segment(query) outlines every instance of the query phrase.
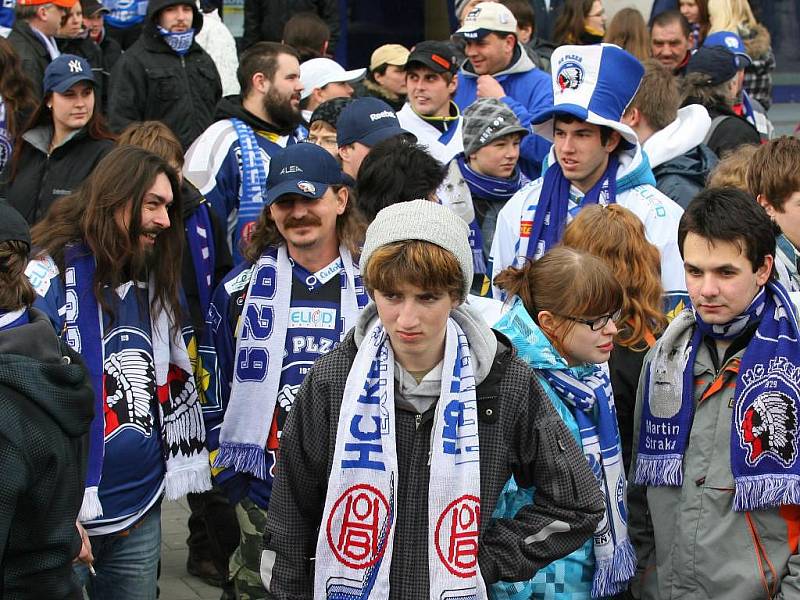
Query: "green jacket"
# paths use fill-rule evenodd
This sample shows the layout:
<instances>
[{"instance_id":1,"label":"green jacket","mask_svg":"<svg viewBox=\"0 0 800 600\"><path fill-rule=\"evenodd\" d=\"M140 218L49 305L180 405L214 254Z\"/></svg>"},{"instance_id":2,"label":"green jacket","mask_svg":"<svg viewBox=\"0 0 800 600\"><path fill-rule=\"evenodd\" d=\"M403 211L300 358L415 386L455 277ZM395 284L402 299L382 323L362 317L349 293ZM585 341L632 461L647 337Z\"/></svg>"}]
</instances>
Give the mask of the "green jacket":
<instances>
[{"instance_id":1,"label":"green jacket","mask_svg":"<svg viewBox=\"0 0 800 600\"><path fill-rule=\"evenodd\" d=\"M716 368L708 345L702 344L698 351L694 367L695 389L695 412L683 464L684 482L682 487L641 487L633 484L644 390L642 377L637 395L632 467L629 479L629 533L639 555L639 571L632 587L634 597L650 600L704 599L731 600L800 599L800 558L797 545L800 534L800 507L792 506L742 513L733 511L734 484L730 460L733 401L740 360L747 346L736 351L736 339L725 362ZM664 340L663 336L645 360L644 369L648 369L654 352Z\"/></svg>"}]
</instances>

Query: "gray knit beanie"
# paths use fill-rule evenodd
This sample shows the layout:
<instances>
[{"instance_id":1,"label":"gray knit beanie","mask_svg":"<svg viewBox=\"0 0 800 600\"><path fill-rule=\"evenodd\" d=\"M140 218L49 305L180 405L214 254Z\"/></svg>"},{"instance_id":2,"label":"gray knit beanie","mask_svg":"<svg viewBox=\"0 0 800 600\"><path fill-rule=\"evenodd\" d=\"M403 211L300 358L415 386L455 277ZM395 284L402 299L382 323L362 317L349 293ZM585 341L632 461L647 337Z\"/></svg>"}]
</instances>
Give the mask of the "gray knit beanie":
<instances>
[{"instance_id":1,"label":"gray knit beanie","mask_svg":"<svg viewBox=\"0 0 800 600\"><path fill-rule=\"evenodd\" d=\"M469 226L447 207L428 200L413 200L392 205L379 211L374 221L369 225L360 259L360 268L363 273L373 252L379 247L399 241L418 240L430 242L452 253L460 264L463 280L462 301L468 296L474 274L471 248L469 244Z\"/></svg>"},{"instance_id":2,"label":"gray knit beanie","mask_svg":"<svg viewBox=\"0 0 800 600\"><path fill-rule=\"evenodd\" d=\"M495 98L480 98L467 107L463 113L462 137L465 157L469 156L498 138L513 133L520 133L524 136L528 134L529 130L523 127L515 114L502 100Z\"/></svg>"}]
</instances>

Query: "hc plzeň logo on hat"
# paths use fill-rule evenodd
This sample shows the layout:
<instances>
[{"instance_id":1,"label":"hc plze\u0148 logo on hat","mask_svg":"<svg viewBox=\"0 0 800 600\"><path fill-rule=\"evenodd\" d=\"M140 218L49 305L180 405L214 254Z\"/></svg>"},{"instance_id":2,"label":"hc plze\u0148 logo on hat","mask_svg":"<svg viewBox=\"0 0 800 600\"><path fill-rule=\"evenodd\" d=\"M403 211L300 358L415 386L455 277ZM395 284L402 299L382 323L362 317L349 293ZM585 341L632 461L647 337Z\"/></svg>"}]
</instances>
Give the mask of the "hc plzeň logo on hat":
<instances>
[{"instance_id":1,"label":"hc plze\u0148 logo on hat","mask_svg":"<svg viewBox=\"0 0 800 600\"><path fill-rule=\"evenodd\" d=\"M635 95L644 74L644 67L634 56L616 45L604 43L584 46L568 45L560 46L553 52L551 60L553 67L552 82L554 105L533 115L532 122L536 134L553 141L553 118L559 114L568 115L585 122L610 128L619 132L627 146L637 145L638 139L632 129L620 122L624 111Z\"/></svg>"},{"instance_id":2,"label":"hc plze\u0148 logo on hat","mask_svg":"<svg viewBox=\"0 0 800 600\"><path fill-rule=\"evenodd\" d=\"M316 194L316 187L310 182L304 180L297 182L297 186L300 191L310 194Z\"/></svg>"},{"instance_id":3,"label":"hc plze\u0148 logo on hat","mask_svg":"<svg viewBox=\"0 0 800 600\"><path fill-rule=\"evenodd\" d=\"M583 81L584 77L584 72L583 68L578 61L569 60L565 62L559 67L556 78L561 91L568 89L577 89Z\"/></svg>"},{"instance_id":4,"label":"hc plze\u0148 logo on hat","mask_svg":"<svg viewBox=\"0 0 800 600\"><path fill-rule=\"evenodd\" d=\"M322 147L308 143L298 143L287 146L276 153L270 162L270 167L267 177L267 192L264 203L268 206L279 200L285 195L304 196L311 199L321 198L331 185L339 185L343 183L342 172L336 160Z\"/></svg>"}]
</instances>

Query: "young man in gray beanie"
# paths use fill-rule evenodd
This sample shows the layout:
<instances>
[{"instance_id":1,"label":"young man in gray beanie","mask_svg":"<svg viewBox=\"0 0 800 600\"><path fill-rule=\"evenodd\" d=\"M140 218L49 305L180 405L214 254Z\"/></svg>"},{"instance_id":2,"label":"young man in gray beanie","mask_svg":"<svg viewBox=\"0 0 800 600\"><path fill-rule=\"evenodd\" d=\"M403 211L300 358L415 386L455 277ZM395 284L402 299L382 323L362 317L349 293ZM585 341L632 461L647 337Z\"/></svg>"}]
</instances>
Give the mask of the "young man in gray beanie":
<instances>
[{"instance_id":1,"label":"young man in gray beanie","mask_svg":"<svg viewBox=\"0 0 800 600\"><path fill-rule=\"evenodd\" d=\"M365 286L373 300L339 347L316 362L297 394L283 434L265 532L261 568L262 581L273 599L325 597L422 598L464 597L487 598L486 587L499 579L524 580L543 566L577 548L591 534L603 511L602 497L588 465L532 373L513 353L506 340L496 335L463 303L473 279L468 225L444 206L423 199L394 205L380 211L369 228L360 261ZM512 519L480 519L493 513L498 494L511 474L522 487L537 486L537 502L521 509Z\"/></svg>"},{"instance_id":2,"label":"young man in gray beanie","mask_svg":"<svg viewBox=\"0 0 800 600\"><path fill-rule=\"evenodd\" d=\"M530 132L522 125L514 112L501 100L493 98L479 98L464 111L462 136L464 149L449 163L445 180L438 192L439 198L470 225L470 244L473 250L475 279L472 289L473 293L487 295L489 290L485 259L488 258L499 212L516 192L529 181L518 166L521 140Z\"/></svg>"}]
</instances>

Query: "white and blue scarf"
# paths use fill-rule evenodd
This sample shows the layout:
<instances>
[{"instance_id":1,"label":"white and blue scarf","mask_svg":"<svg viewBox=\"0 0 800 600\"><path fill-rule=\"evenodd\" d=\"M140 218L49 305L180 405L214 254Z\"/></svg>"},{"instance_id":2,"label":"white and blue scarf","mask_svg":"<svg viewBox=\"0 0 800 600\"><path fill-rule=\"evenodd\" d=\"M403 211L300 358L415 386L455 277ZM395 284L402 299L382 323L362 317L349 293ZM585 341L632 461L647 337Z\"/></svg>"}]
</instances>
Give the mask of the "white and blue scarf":
<instances>
[{"instance_id":1,"label":"white and blue scarf","mask_svg":"<svg viewBox=\"0 0 800 600\"><path fill-rule=\"evenodd\" d=\"M293 277L291 264L285 244L264 251L253 268L241 317L235 352L235 366L228 405L220 434L220 448L214 464L218 468L228 467L242 473L249 473L262 480L267 480L266 445L276 406L283 364ZM360 311L368 301L359 272L348 250L341 245L339 261L325 269L327 274L317 273L316 278L339 276L342 288L340 310L344 322L342 337L356 322Z\"/></svg>"},{"instance_id":2,"label":"white and blue scarf","mask_svg":"<svg viewBox=\"0 0 800 600\"><path fill-rule=\"evenodd\" d=\"M613 393L609 376L597 365L590 373L577 378L571 369L539 371L548 383L569 408L578 423L583 451L604 495L605 505L605 515L596 528L593 539L596 564L592 586L592 598L598 598L615 595L624 591L635 572L637 559L627 532L626 481L622 460L621 447Z\"/></svg>"},{"instance_id":3,"label":"white and blue scarf","mask_svg":"<svg viewBox=\"0 0 800 600\"><path fill-rule=\"evenodd\" d=\"M199 398L187 349L180 331L173 336L170 330L171 310L165 307L154 315L150 308L152 352L156 382L158 413L166 468L165 491L168 499L175 500L188 493L205 491L211 488L207 451L205 447L205 430ZM103 515L98 493L103 467L105 443L105 358L103 331L103 312L94 294L95 261L87 247L81 245L67 247L65 254L65 294L69 303L63 337L72 349L81 354L86 364L95 393L95 416L90 427L88 464L83 503L79 515L79 521L89 521ZM149 286L148 307L153 296L153 282Z\"/></svg>"},{"instance_id":4,"label":"white and blue scarf","mask_svg":"<svg viewBox=\"0 0 800 600\"><path fill-rule=\"evenodd\" d=\"M395 415L394 378L395 360L389 337L379 320L362 342L347 378L341 404L333 462L316 550L314 598L388 598L399 484ZM428 493L428 549L430 598L458 598L464 600L481 600L488 597L477 563L480 522L480 461L477 406L472 359L466 336L452 317L448 321L442 371L441 394L436 406L430 445L430 481Z\"/></svg>"},{"instance_id":5,"label":"white and blue scarf","mask_svg":"<svg viewBox=\"0 0 800 600\"><path fill-rule=\"evenodd\" d=\"M734 510L742 512L789 504L800 504L800 465L797 461L800 409L800 333L789 295L779 283L769 282L741 315L724 325L708 325L691 310L685 310L672 322L662 338L646 373L644 401L635 474L636 484L651 486L681 486L683 482L683 462L695 409L693 366L704 335L716 339L733 339L757 322L757 328L741 359L735 392L730 449L731 468L735 485Z\"/></svg>"},{"instance_id":6,"label":"white and blue scarf","mask_svg":"<svg viewBox=\"0 0 800 600\"><path fill-rule=\"evenodd\" d=\"M158 32L162 38L173 51L180 56L186 55L191 47L194 40L195 30L191 28L184 32L171 32L160 26L157 27Z\"/></svg>"}]
</instances>

